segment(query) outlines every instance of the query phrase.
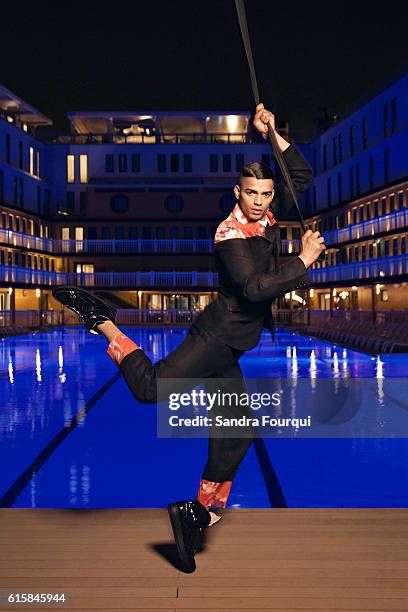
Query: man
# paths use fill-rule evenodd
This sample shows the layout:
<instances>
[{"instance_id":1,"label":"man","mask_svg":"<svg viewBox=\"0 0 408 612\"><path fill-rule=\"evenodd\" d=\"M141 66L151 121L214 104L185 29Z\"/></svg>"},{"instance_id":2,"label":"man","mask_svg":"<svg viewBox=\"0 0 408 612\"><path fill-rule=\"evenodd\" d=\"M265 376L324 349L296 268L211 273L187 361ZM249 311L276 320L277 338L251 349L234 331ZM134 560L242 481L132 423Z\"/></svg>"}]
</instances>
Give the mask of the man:
<instances>
[{"instance_id":1,"label":"man","mask_svg":"<svg viewBox=\"0 0 408 612\"><path fill-rule=\"evenodd\" d=\"M214 242L214 249L219 277L219 295L194 321L182 343L165 358L153 365L142 349L115 326L115 311L85 290L74 287L58 287L53 290L53 296L66 306L80 315L89 331L105 335L109 343L108 354L119 367L133 395L142 403L157 403L157 380L161 378L185 379L200 378L226 380L224 387L245 390L242 373L238 361L245 351L256 346L264 325L273 330L271 303L278 296L300 287L307 287L309 279L307 269L318 257L325 247L323 238L316 232L307 231L303 237L301 254L283 265L278 264L280 241L278 219L293 207L291 199L285 184L275 185L272 169L262 164L255 162L244 166L234 192L237 202L229 216L218 226ZM201 477L196 499L169 504L168 510L183 570L190 573L195 570L195 557L204 528L215 523L221 518L208 509L225 507L234 477L253 439L250 431L247 436L223 437L209 435L208 460ZM254 127L266 138L268 121L272 125L280 148L286 161L297 195L306 190L312 179L312 172L300 152L276 132L273 114L260 104L255 108ZM246 414L247 408L236 405L228 410L237 417ZM217 406L216 410L225 415L225 407Z\"/></svg>"}]
</instances>

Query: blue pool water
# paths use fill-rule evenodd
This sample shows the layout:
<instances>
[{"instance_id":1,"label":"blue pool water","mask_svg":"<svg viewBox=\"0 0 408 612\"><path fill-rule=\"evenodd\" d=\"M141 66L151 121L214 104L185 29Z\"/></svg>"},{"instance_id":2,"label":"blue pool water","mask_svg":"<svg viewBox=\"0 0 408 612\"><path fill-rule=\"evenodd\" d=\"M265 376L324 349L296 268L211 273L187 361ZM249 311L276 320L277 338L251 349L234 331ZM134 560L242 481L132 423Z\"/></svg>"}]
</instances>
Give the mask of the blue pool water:
<instances>
[{"instance_id":1,"label":"blue pool water","mask_svg":"<svg viewBox=\"0 0 408 612\"><path fill-rule=\"evenodd\" d=\"M140 404L133 398L118 369L106 354L107 343L103 337L92 335L81 327L0 339L0 498L2 507L77 508L104 507L165 507L169 501L194 497L206 459L207 443L205 439L158 439L156 432L156 406ZM408 447L406 438L302 439L284 439L266 438L252 445L235 479L229 500L229 506L244 507L406 507L408 500ZM266 332L257 347L244 355L240 363L246 377L351 378L404 378L408 376L408 355L382 355L378 358L280 330L274 343ZM131 328L123 330L142 347L155 362L180 344L186 329L150 329Z\"/></svg>"}]
</instances>

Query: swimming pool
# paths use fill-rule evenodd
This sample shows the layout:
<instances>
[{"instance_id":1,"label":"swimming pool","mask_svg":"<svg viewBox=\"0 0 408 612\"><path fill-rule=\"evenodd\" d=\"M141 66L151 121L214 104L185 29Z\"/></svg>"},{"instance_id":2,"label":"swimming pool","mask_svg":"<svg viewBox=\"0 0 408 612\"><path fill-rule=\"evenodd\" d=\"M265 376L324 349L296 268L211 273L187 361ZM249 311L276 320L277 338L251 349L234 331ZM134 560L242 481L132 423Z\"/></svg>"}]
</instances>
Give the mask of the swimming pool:
<instances>
[{"instance_id":1,"label":"swimming pool","mask_svg":"<svg viewBox=\"0 0 408 612\"><path fill-rule=\"evenodd\" d=\"M206 460L207 443L205 439L158 439L156 432L156 406L140 404L133 398L120 373L106 353L107 344L103 336L93 336L81 326L0 339L0 393L2 409L0 415L0 495L2 507L41 508L165 507L168 502L195 496L201 472ZM405 507L408 503L408 447L406 439L369 438L341 439L265 439L252 444L234 482L228 505L239 507ZM279 329L274 343L268 333L264 333L258 346L245 354L240 363L246 377L286 377L295 375L301 378L310 378L312 350L314 375L320 378L349 377L377 377L380 368L384 378L408 376L408 355L400 354L374 357ZM154 361L164 356L180 343L186 333L185 329L160 329L124 328L125 332L143 348Z\"/></svg>"}]
</instances>

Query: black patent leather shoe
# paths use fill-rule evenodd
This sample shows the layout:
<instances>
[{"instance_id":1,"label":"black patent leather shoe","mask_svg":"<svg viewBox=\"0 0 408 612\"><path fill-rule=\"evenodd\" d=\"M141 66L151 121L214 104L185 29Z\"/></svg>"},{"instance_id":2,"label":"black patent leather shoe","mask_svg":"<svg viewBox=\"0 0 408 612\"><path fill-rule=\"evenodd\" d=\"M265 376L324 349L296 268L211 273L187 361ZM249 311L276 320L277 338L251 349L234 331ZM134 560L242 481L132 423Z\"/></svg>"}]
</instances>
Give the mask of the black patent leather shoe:
<instances>
[{"instance_id":1,"label":"black patent leather shoe","mask_svg":"<svg viewBox=\"0 0 408 612\"><path fill-rule=\"evenodd\" d=\"M116 311L104 303L103 301L84 289L74 286L63 285L52 289L52 294L58 301L81 317L87 329L94 334L100 334L101 332L97 330L97 325L109 320L116 323Z\"/></svg>"},{"instance_id":2,"label":"black patent leather shoe","mask_svg":"<svg viewBox=\"0 0 408 612\"><path fill-rule=\"evenodd\" d=\"M200 545L202 535L205 528L210 522L211 516L207 509L198 501L187 500L168 504L168 511L177 549L181 563L183 572L190 573L195 572L196 566L194 556Z\"/></svg>"}]
</instances>

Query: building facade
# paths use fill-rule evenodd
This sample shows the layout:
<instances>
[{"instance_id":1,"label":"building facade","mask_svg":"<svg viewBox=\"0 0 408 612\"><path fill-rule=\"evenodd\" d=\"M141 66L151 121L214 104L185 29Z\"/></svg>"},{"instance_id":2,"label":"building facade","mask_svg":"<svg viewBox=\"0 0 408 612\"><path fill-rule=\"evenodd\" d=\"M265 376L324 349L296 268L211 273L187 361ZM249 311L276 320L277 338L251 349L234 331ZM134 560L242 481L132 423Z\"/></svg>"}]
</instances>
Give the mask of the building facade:
<instances>
[{"instance_id":1,"label":"building facade","mask_svg":"<svg viewBox=\"0 0 408 612\"><path fill-rule=\"evenodd\" d=\"M243 164L256 160L272 164L269 146L252 135L249 112L201 112L69 113L70 134L46 135L52 121L8 90L0 86L0 310L4 321L15 320L19 312L37 311L47 319L62 307L50 295L54 284L76 284L97 290L117 308L151 312L198 312L216 295L217 281L212 254L212 240L217 226L234 206L233 187ZM280 307L293 308L306 305L314 310L404 310L407 293L407 262L406 257L408 178L407 146L408 80L406 76L310 144L300 146L314 170L315 181L301 203L307 226L324 234L327 246L325 261L311 269L313 284L307 294L293 292L280 299ZM294 256L300 249L301 226L296 218L279 219L284 258Z\"/></svg>"}]
</instances>

